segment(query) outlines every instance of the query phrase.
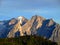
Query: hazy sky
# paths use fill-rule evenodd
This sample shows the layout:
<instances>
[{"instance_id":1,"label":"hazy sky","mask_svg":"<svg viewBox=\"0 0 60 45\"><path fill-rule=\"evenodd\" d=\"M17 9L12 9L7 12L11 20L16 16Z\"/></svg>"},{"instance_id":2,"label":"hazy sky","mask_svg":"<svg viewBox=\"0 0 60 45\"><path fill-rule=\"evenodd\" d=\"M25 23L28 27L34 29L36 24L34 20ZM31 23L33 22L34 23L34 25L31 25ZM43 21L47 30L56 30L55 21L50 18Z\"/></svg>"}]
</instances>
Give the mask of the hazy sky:
<instances>
[{"instance_id":1,"label":"hazy sky","mask_svg":"<svg viewBox=\"0 0 60 45\"><path fill-rule=\"evenodd\" d=\"M14 17L23 16L29 19L34 15L36 14L42 16L46 18L52 18L58 23L60 23L60 0L0 0L0 20L4 20L9 19Z\"/></svg>"}]
</instances>

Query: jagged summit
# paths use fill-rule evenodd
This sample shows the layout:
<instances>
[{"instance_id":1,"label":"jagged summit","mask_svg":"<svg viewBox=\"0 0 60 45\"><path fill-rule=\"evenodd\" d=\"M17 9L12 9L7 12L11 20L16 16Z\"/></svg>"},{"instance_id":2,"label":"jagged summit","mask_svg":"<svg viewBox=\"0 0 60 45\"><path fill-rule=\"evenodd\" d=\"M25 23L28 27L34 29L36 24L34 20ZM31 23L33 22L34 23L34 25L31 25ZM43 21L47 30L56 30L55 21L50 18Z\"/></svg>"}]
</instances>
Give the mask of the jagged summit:
<instances>
[{"instance_id":1,"label":"jagged summit","mask_svg":"<svg viewBox=\"0 0 60 45\"><path fill-rule=\"evenodd\" d=\"M22 25L23 16L19 16L17 19L19 20Z\"/></svg>"},{"instance_id":2,"label":"jagged summit","mask_svg":"<svg viewBox=\"0 0 60 45\"><path fill-rule=\"evenodd\" d=\"M53 41L57 41L55 42L59 41L60 42L59 38L60 40L60 25L59 25L52 19L45 19L45 18L41 16L35 15L36 16L31 16L33 17L29 20L22 16L20 16L16 18L14 18L8 21L2 22L5 24L1 24L0 27L1 29L0 30L1 34L0 32L0 38L8 37L8 38L21 36L30 35L35 35L44 37ZM1 22L0 21L0 23L1 23Z\"/></svg>"},{"instance_id":3,"label":"jagged summit","mask_svg":"<svg viewBox=\"0 0 60 45\"><path fill-rule=\"evenodd\" d=\"M18 16L17 19L20 23L22 25L23 25L29 20L27 19L23 16Z\"/></svg>"}]
</instances>

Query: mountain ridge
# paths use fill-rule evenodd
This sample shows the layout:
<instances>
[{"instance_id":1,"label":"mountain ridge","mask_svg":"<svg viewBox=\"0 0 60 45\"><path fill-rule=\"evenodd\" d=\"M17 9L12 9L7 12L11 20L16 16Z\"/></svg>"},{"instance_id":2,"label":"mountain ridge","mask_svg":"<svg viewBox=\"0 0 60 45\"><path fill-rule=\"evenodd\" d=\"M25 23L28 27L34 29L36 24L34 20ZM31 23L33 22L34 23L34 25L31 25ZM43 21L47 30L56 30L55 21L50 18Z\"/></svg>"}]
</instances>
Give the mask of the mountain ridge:
<instances>
[{"instance_id":1,"label":"mountain ridge","mask_svg":"<svg viewBox=\"0 0 60 45\"><path fill-rule=\"evenodd\" d=\"M32 18L29 20L22 16L20 16L18 18L13 18L7 21L4 21L4 22L2 21L4 24L0 24L0 27L1 28L0 31L1 33L0 33L0 38L7 38L7 37L10 38L13 37L14 38L14 37L19 37L19 36L26 36L26 35L36 35L36 36L42 36L42 37L46 38L52 41L55 41L55 42L60 42L59 38L60 39L60 25L58 24L53 19L46 19L46 18L39 16L38 15L32 16ZM4 25L5 27L3 27ZM1 26L2 26L2 27ZM3 31L2 30L3 30ZM2 32L1 31L2 31Z\"/></svg>"}]
</instances>

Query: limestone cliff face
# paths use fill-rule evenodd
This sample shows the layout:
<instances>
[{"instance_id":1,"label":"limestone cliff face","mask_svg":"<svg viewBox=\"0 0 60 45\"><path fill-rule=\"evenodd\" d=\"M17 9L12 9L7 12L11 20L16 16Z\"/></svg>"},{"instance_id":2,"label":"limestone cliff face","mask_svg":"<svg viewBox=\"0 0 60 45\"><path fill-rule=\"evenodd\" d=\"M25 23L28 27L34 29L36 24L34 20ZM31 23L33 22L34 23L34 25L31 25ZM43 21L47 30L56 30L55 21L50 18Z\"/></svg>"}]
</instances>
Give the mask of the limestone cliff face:
<instances>
[{"instance_id":1,"label":"limestone cliff face","mask_svg":"<svg viewBox=\"0 0 60 45\"><path fill-rule=\"evenodd\" d=\"M20 23L21 22L17 22L8 34L7 37L12 38L10 37L15 37L15 33L19 31L19 33L21 29L22 30Z\"/></svg>"},{"instance_id":2,"label":"limestone cliff face","mask_svg":"<svg viewBox=\"0 0 60 45\"><path fill-rule=\"evenodd\" d=\"M57 25L56 23L55 28L52 33L51 38L50 36L49 40L59 43L57 44L60 45L60 25L58 23Z\"/></svg>"},{"instance_id":3,"label":"limestone cliff face","mask_svg":"<svg viewBox=\"0 0 60 45\"><path fill-rule=\"evenodd\" d=\"M9 37L15 37L17 34L18 36L18 34L15 33L19 32L19 35L20 36L31 35L35 35L42 36L46 38L50 38L51 37L53 32L54 32L55 29L56 31L57 23L54 22L53 19L46 19L40 16L34 15L36 16L34 16L29 20L28 20L25 18L21 16L19 17L15 20L16 19L12 19L9 23L9 25L14 24L12 28L9 32L7 36L7 37L11 38ZM59 27L59 26L58 25L58 27Z\"/></svg>"},{"instance_id":4,"label":"limestone cliff face","mask_svg":"<svg viewBox=\"0 0 60 45\"><path fill-rule=\"evenodd\" d=\"M19 16L21 17L19 17L16 19L12 19L9 23L9 25L11 25L15 24L8 34L7 37L9 38L17 36L24 36L22 31L22 27L28 20L23 17ZM16 35L16 33L17 33L17 34ZM19 33L19 34L18 35L18 33Z\"/></svg>"},{"instance_id":5,"label":"limestone cliff face","mask_svg":"<svg viewBox=\"0 0 60 45\"><path fill-rule=\"evenodd\" d=\"M55 21L53 21L53 19L46 19L40 16L36 15L31 18L30 20L28 20L22 16L20 16L18 18L14 18L8 21L4 21L4 23L0 22L0 26L1 28L0 28L0 31L1 33L0 33L0 37L7 37L10 38L13 37L14 38L14 37L25 36L25 35L37 35L37 36L41 36L48 39L52 41L58 42L59 45L60 45L60 25L58 24ZM2 27L1 26L2 26ZM2 31L3 31L3 32Z\"/></svg>"},{"instance_id":6,"label":"limestone cliff face","mask_svg":"<svg viewBox=\"0 0 60 45\"><path fill-rule=\"evenodd\" d=\"M24 17L18 17L18 18L17 22L18 21L15 25L16 20L11 20L9 23L9 25L15 24L11 30L8 34L7 37L11 38L9 37L15 37L15 33L18 32L20 32L19 36L29 35L33 35L37 34L37 29L42 26L42 22L46 19L44 18L43 18L40 16L36 16L38 15L34 16L30 19L32 20L27 21ZM25 24L22 23L25 22Z\"/></svg>"},{"instance_id":7,"label":"limestone cliff face","mask_svg":"<svg viewBox=\"0 0 60 45\"><path fill-rule=\"evenodd\" d=\"M34 16L30 19L32 20L29 20L26 24L21 27L23 27L22 30L28 35L33 35L37 34L37 29L42 26L43 19L44 20L46 19L41 17L42 16L36 16L38 15Z\"/></svg>"}]
</instances>

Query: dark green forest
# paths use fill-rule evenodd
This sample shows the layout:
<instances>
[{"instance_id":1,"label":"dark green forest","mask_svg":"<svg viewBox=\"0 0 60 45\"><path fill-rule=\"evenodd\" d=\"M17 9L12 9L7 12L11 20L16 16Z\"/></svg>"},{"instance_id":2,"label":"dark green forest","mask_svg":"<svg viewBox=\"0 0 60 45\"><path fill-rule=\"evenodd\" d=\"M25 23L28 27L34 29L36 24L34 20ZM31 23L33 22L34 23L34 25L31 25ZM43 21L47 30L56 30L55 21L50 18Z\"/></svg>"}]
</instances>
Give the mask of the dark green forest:
<instances>
[{"instance_id":1,"label":"dark green forest","mask_svg":"<svg viewBox=\"0 0 60 45\"><path fill-rule=\"evenodd\" d=\"M10 38L1 38L0 41L0 45L57 45L57 43L55 42L51 42L50 40L46 39L42 38L44 37L36 36L20 36L22 37Z\"/></svg>"}]
</instances>

